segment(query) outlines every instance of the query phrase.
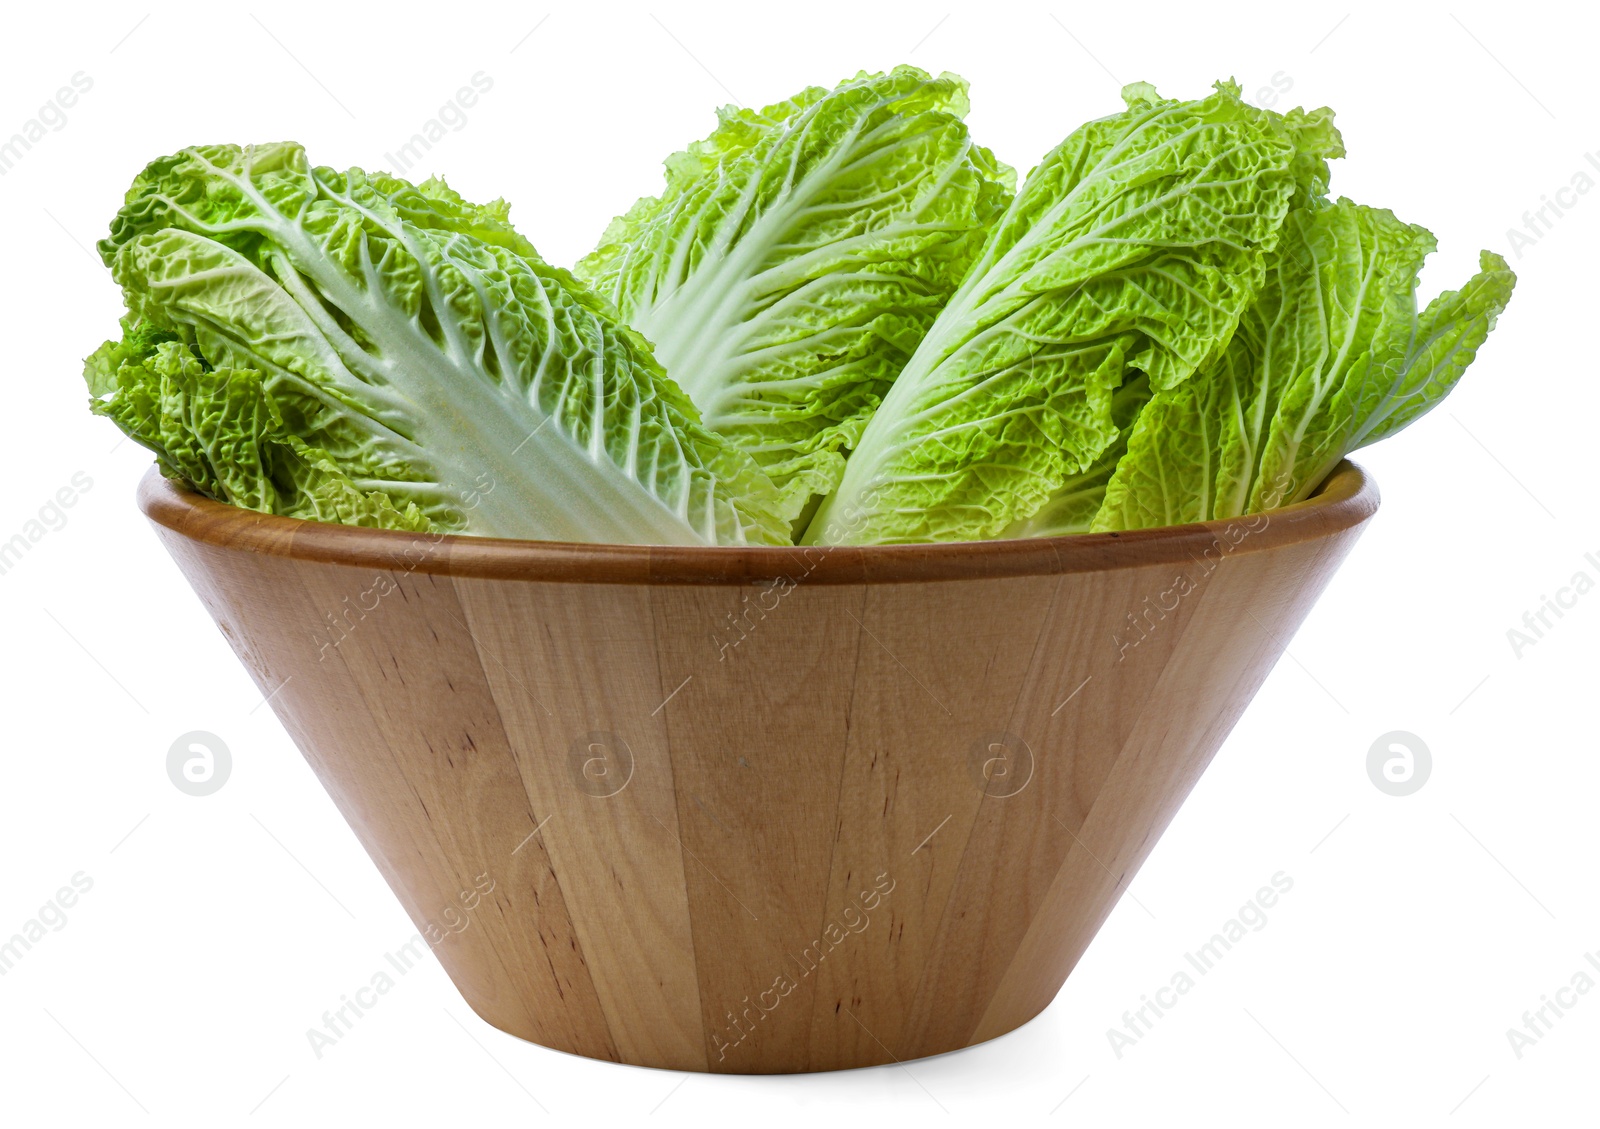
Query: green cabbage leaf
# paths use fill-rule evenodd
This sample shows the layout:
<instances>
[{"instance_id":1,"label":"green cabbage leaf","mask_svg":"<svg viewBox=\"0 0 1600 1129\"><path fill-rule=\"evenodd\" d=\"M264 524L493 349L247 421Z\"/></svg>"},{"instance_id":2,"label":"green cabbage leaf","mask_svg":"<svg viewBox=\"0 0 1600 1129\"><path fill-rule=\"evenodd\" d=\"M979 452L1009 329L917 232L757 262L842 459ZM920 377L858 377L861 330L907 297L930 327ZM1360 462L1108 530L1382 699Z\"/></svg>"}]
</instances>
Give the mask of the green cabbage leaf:
<instances>
[{"instance_id":1,"label":"green cabbage leaf","mask_svg":"<svg viewBox=\"0 0 1600 1129\"><path fill-rule=\"evenodd\" d=\"M1398 431L1436 405L1457 382L1509 300L1515 279L1502 258L1484 251L1480 271L1459 290L1444 293L1419 314L1416 296L1419 270L1436 243L1428 230L1399 221L1390 211L1340 201L1309 200L1292 211L1266 284L1217 363L1177 388L1159 391L1140 415L1090 528L1099 531L1152 527L1239 516L1297 502L1309 496L1346 454Z\"/></svg>"},{"instance_id":2,"label":"green cabbage leaf","mask_svg":"<svg viewBox=\"0 0 1600 1129\"><path fill-rule=\"evenodd\" d=\"M1124 383L1142 373L1156 392L1176 387L1221 356L1244 309L1255 299L1293 197L1326 188L1328 159L1344 152L1329 110L1276 114L1246 105L1234 84L1218 83L1214 94L1196 101L1165 100L1143 82L1125 89L1126 111L1081 126L1035 168L991 233L980 256L901 372L849 458L840 486L821 506L804 535L808 543L888 543L992 538L1039 512L1072 476L1087 473L1119 437L1113 396Z\"/></svg>"},{"instance_id":3,"label":"green cabbage leaf","mask_svg":"<svg viewBox=\"0 0 1600 1129\"><path fill-rule=\"evenodd\" d=\"M383 174L313 168L298 144L193 147L152 163L134 182L101 250L129 310L121 341L107 342L85 364L95 408L156 453L163 468L222 501L294 517L549 540L633 543L789 543L776 489L751 458L703 427L692 404L662 371L647 344L602 300L567 272L548 265L510 225L504 202L473 206L436 180L416 186Z\"/></svg>"},{"instance_id":4,"label":"green cabbage leaf","mask_svg":"<svg viewBox=\"0 0 1600 1129\"><path fill-rule=\"evenodd\" d=\"M837 486L848 451L981 249L987 231L1009 201L1014 174L972 141L962 120L968 106L965 80L901 66L886 74L860 74L832 90L813 87L763 110L723 108L716 131L666 161L666 185L660 196L643 198L610 225L599 247L575 267L654 346L656 357L700 409L705 425L752 454L784 492L788 517Z\"/></svg>"}]
</instances>

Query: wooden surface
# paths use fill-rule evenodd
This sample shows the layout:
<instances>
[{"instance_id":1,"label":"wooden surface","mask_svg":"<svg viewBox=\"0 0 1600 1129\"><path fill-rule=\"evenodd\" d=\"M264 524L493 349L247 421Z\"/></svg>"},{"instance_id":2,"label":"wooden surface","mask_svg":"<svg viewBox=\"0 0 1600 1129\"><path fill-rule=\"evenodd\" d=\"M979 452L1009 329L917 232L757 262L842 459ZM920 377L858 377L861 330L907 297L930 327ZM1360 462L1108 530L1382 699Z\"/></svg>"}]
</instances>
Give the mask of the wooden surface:
<instances>
[{"instance_id":1,"label":"wooden surface","mask_svg":"<svg viewBox=\"0 0 1600 1129\"><path fill-rule=\"evenodd\" d=\"M638 1065L731 1072L789 1072L871 1065L948 1051L1009 1032L1048 1005L1375 508L1376 489L1346 463L1311 501L1261 517L1140 533L970 545L794 550L590 546L422 537L268 518L196 498L151 473L140 500L176 560L470 1005L490 1024L550 1047Z\"/></svg>"},{"instance_id":2,"label":"wooden surface","mask_svg":"<svg viewBox=\"0 0 1600 1129\"><path fill-rule=\"evenodd\" d=\"M152 470L140 483L139 504L154 523L202 542L307 561L475 578L662 585L746 582L802 576L809 585L881 583L1058 574L1187 561L1203 553L1227 522L1056 538L901 546L834 546L722 548L576 544L374 530L289 519L237 509L188 492ZM1345 462L1335 469L1315 498L1273 512L1271 527L1254 535L1253 549L1297 542L1335 532L1368 517L1378 503L1376 488L1357 467Z\"/></svg>"}]
</instances>

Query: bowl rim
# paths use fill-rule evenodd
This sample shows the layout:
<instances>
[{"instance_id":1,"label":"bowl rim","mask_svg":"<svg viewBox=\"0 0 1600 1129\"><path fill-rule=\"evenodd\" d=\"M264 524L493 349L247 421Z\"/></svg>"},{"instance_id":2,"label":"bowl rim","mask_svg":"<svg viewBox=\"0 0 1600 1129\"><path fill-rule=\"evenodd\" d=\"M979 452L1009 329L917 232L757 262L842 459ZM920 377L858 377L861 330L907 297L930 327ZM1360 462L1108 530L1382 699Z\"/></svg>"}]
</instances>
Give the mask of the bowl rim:
<instances>
[{"instance_id":1,"label":"bowl rim","mask_svg":"<svg viewBox=\"0 0 1600 1129\"><path fill-rule=\"evenodd\" d=\"M834 584L895 583L1052 575L1205 560L1206 555L1251 553L1330 536L1365 522L1380 504L1376 483L1357 464L1341 460L1310 499L1289 506L1239 518L1131 531L1016 540L874 546L661 546L550 542L374 529L266 515L209 499L151 467L139 484L138 505L153 524L189 540L216 548L311 562L469 578L581 583L702 585L795 582Z\"/></svg>"}]
</instances>

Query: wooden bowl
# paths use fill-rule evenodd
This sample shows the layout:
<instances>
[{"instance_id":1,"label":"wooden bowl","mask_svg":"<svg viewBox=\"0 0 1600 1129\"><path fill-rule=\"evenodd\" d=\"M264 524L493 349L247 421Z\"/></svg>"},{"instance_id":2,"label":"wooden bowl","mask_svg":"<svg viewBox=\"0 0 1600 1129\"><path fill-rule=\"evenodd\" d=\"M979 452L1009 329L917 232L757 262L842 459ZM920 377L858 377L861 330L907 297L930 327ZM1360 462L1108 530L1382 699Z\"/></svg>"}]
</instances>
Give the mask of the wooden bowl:
<instances>
[{"instance_id":1,"label":"wooden bowl","mask_svg":"<svg viewBox=\"0 0 1600 1129\"><path fill-rule=\"evenodd\" d=\"M426 536L287 520L216 504L149 473L139 492L143 510L418 927L413 957L432 949L470 1005L489 1024L542 1045L600 1059L680 1070L769 1073L858 1067L932 1055L994 1038L1029 1020L1050 1002L1378 504L1376 488L1357 466L1342 463L1312 500L1255 517L1157 530L1030 541L834 549L629 547Z\"/></svg>"}]
</instances>

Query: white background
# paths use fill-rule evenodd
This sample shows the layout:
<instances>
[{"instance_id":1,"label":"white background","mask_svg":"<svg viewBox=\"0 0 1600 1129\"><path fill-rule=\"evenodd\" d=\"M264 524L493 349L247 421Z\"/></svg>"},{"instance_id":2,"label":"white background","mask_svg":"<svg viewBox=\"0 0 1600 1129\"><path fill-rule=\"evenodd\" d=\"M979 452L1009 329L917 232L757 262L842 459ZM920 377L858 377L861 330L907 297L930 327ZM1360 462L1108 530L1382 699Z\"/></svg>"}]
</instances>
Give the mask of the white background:
<instances>
[{"instance_id":1,"label":"white background","mask_svg":"<svg viewBox=\"0 0 1600 1129\"><path fill-rule=\"evenodd\" d=\"M637 1119L702 1123L822 1124L850 1117L1045 1119L1089 1125L1594 1124L1600 990L1584 998L1519 1060L1505 1035L1598 952L1595 685L1600 593L1589 594L1518 658L1505 633L1581 569L1600 580L1600 527L1594 513L1597 191L1516 254L1506 235L1600 151L1590 25L1531 5L1444 8L1097 4L1069 7L802 5L530 7L276 4L258 11L79 5L9 10L0 40L0 137L18 128L77 71L94 86L0 181L0 345L5 355L0 541L11 537L78 471L93 481L74 509L0 580L7 746L0 792L0 936L16 931L79 870L94 887L0 982L0 1120L10 1124L379 1125ZM410 975L319 1061L304 1035L414 929L135 508L131 492L149 457L86 411L79 359L115 329L120 297L91 251L141 165L186 143L300 139L318 163L377 167L480 70L494 85L428 160L470 199L504 195L547 258L566 265L592 245L610 215L657 188L662 157L710 130L718 103L760 104L902 61L971 79L973 132L1021 173L1081 121L1118 110L1121 83L1149 79L1166 95L1199 96L1216 77L1236 76L1248 93L1292 82L1280 106L1333 104L1352 156L1336 166L1334 189L1431 227L1441 245L1423 280L1428 295L1469 275L1481 246L1505 252L1521 277L1513 304L1458 392L1401 438L1359 456L1383 488L1382 510L1053 1005L1028 1027L988 1045L935 1060L835 1075L763 1078L691 1076L593 1063L520 1042L479 1022L434 963ZM1120 1059L1105 1036L1278 870L1295 882L1268 920ZM209 798L181 795L165 776L167 747L189 730L213 731L233 750L233 777ZM1415 732L1433 752L1432 778L1412 797L1385 796L1366 777L1368 746L1391 729Z\"/></svg>"}]
</instances>

